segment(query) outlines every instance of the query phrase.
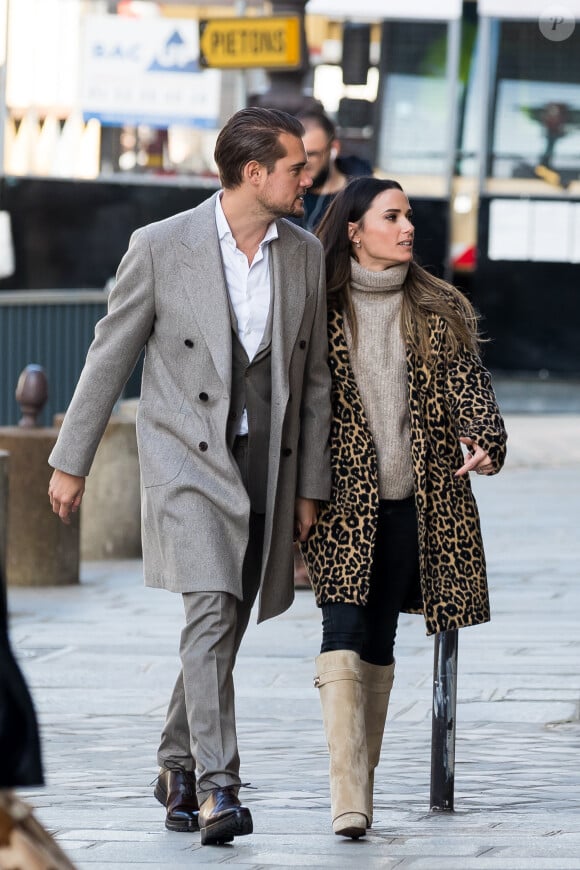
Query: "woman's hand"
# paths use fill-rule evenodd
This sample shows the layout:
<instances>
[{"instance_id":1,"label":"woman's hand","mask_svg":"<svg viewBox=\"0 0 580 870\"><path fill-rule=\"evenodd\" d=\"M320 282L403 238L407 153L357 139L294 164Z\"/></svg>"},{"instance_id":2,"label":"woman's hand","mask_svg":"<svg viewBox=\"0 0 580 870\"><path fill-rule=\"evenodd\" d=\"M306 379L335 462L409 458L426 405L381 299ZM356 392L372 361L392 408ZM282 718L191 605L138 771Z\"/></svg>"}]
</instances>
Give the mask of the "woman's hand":
<instances>
[{"instance_id":1,"label":"woman's hand","mask_svg":"<svg viewBox=\"0 0 580 870\"><path fill-rule=\"evenodd\" d=\"M458 477L475 470L479 474L488 475L494 473L493 465L487 452L477 445L471 437L460 437L460 442L468 447L469 453L463 466L455 472L454 476Z\"/></svg>"},{"instance_id":2,"label":"woman's hand","mask_svg":"<svg viewBox=\"0 0 580 870\"><path fill-rule=\"evenodd\" d=\"M297 497L295 501L295 535L294 539L301 542L305 542L307 540L309 533L317 518L317 512L318 506L315 500Z\"/></svg>"}]
</instances>

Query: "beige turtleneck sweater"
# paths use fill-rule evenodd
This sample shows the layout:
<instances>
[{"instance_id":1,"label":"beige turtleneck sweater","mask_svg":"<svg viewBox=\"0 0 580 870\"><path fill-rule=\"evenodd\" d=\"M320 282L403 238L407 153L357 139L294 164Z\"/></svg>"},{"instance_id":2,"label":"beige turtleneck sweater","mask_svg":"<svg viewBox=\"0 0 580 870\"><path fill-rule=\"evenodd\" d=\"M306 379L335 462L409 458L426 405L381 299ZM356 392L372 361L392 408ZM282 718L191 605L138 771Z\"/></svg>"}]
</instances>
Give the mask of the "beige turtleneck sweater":
<instances>
[{"instance_id":1,"label":"beige turtleneck sweater","mask_svg":"<svg viewBox=\"0 0 580 870\"><path fill-rule=\"evenodd\" d=\"M379 498L384 499L404 499L413 493L413 474L410 447L410 432L407 384L406 351L401 329L402 284L408 271L408 264L397 265L380 272L368 271L351 257L351 292L358 330L358 345L353 349L351 329L345 316L345 331L352 366L377 453L379 476Z\"/></svg>"}]
</instances>

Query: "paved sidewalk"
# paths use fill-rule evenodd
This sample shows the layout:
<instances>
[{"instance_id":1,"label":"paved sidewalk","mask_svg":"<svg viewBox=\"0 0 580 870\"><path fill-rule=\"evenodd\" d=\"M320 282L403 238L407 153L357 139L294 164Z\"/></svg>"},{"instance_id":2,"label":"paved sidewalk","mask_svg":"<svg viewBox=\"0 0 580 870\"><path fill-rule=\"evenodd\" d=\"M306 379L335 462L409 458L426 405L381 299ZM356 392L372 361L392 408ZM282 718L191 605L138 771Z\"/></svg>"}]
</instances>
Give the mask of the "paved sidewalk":
<instances>
[{"instance_id":1,"label":"paved sidewalk","mask_svg":"<svg viewBox=\"0 0 580 870\"><path fill-rule=\"evenodd\" d=\"M47 787L24 794L80 870L209 868L219 864L251 870L266 868L408 868L420 870L580 870L580 632L580 537L578 530L580 491L580 416L508 417L509 461L499 478L473 478L484 528L492 599L492 623L460 632L455 813L429 813L430 736L433 641L425 637L421 618L402 616L397 647L397 672L377 782L378 797L372 834L357 843L333 836L330 827L327 761L318 696L311 684L320 635L319 614L309 590L298 590L294 606L280 618L248 629L235 674L243 778L253 784L242 796L252 810L256 833L223 847L200 847L199 834L172 834L163 829L163 808L152 798L156 748L168 698L178 666L177 647L182 617L179 596L142 587L140 562L84 563L81 585L60 589L11 589L9 595L12 640L30 684L41 720Z\"/></svg>"}]
</instances>

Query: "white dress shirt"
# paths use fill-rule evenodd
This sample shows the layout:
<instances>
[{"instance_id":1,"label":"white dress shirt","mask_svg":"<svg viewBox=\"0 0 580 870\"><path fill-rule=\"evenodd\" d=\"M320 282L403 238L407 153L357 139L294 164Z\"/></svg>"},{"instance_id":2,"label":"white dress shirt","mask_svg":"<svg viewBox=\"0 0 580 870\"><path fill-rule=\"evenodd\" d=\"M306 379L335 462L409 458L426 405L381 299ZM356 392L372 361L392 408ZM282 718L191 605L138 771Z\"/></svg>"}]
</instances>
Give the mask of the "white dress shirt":
<instances>
[{"instance_id":1,"label":"white dress shirt","mask_svg":"<svg viewBox=\"0 0 580 870\"><path fill-rule=\"evenodd\" d=\"M269 225L251 264L244 253L239 250L221 206L221 196L216 197L216 222L227 288L237 322L237 334L251 362L261 343L268 317L270 304L270 294L269 243L278 237L277 227L274 221ZM248 433L247 413L244 409L238 432L241 436Z\"/></svg>"}]
</instances>

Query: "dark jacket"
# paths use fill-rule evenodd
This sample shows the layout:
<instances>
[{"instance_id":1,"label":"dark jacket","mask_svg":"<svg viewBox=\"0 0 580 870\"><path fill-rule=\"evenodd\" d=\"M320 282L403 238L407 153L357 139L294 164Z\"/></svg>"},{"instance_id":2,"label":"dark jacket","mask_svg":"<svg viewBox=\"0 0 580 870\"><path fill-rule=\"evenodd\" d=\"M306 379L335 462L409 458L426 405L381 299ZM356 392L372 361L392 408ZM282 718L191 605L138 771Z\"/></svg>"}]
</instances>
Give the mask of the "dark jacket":
<instances>
[{"instance_id":1,"label":"dark jacket","mask_svg":"<svg viewBox=\"0 0 580 870\"><path fill-rule=\"evenodd\" d=\"M3 579L0 575L0 788L8 788L43 785L43 778L37 720L28 688L12 652L8 635L6 598Z\"/></svg>"},{"instance_id":2,"label":"dark jacket","mask_svg":"<svg viewBox=\"0 0 580 870\"><path fill-rule=\"evenodd\" d=\"M315 231L326 210L335 197L337 193L319 194L307 191L304 197L304 216L289 218L292 222L311 232ZM373 171L370 163L364 159L354 155L337 157L335 164L339 171L346 176L348 180L361 176L372 175Z\"/></svg>"}]
</instances>

